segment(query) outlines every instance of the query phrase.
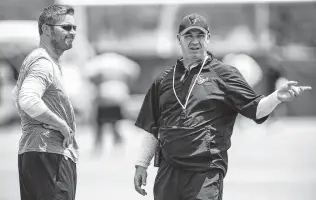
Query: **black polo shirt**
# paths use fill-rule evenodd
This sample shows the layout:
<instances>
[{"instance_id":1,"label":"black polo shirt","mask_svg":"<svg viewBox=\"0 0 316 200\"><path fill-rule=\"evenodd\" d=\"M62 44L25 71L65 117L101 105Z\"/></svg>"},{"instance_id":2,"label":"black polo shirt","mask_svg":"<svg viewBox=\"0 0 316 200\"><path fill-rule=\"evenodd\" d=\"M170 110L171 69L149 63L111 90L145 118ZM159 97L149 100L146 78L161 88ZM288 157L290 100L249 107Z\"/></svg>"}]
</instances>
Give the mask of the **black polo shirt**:
<instances>
[{"instance_id":1,"label":"black polo shirt","mask_svg":"<svg viewBox=\"0 0 316 200\"><path fill-rule=\"evenodd\" d=\"M203 171L213 168L218 168L223 170L226 175L228 162L227 151L231 145L231 137L236 117L238 113L253 120L257 123L263 123L269 116L260 119L256 119L256 111L258 103L263 97L262 95L257 95L247 83L240 73L236 68L224 64L209 53L209 57L206 61L189 98L185 113L177 100L173 90L173 78L174 68L176 65L175 78L175 91L180 101L184 104L187 95L200 69L202 63L190 70L188 74L185 71L182 60L177 60L177 64L170 69L159 75L150 88L146 95L135 125L154 135L156 138L160 137L162 151L164 159L173 166L188 170Z\"/></svg>"}]
</instances>

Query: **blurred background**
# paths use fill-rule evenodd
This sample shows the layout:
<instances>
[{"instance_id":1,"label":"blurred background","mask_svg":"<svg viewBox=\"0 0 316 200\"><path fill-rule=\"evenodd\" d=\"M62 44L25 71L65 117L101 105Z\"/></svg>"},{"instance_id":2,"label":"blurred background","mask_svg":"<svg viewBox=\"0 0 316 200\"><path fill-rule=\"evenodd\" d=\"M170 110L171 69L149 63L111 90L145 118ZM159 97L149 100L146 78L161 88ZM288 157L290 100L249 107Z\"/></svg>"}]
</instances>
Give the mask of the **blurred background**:
<instances>
[{"instance_id":1,"label":"blurred background","mask_svg":"<svg viewBox=\"0 0 316 200\"><path fill-rule=\"evenodd\" d=\"M314 90L307 92L292 102L279 105L266 123L258 126L244 117L238 117L232 140L232 146L229 152L229 168L224 185L224 200L298 200L312 200L316 199L316 109L315 103L316 95L316 51L316 1L213 1L154 1L114 0L108 1L88 0L0 0L0 155L2 159L0 166L0 200L20 200L17 169L17 158L18 144L21 133L19 119L11 98L11 92L16 82L22 62L26 55L37 46L39 41L37 20L43 8L54 3L69 4L75 7L75 17L78 27L74 47L64 54L61 59L67 89L74 105L77 122L77 132L80 148L80 160L78 164L77 200L109 198L122 199L152 199L152 188L157 168L150 167L147 187L148 196L144 197L137 194L133 185L134 164L144 132L133 125L139 111L144 95L157 75L172 66L181 55L176 38L177 29L182 18L188 14L195 13L205 16L209 23L212 35L209 50L224 62L238 68L255 91L261 94L268 95L286 80L295 80L304 85L312 86ZM107 116L99 116L103 108L107 109ZM104 121L100 122L99 117L104 117Z\"/></svg>"}]
</instances>

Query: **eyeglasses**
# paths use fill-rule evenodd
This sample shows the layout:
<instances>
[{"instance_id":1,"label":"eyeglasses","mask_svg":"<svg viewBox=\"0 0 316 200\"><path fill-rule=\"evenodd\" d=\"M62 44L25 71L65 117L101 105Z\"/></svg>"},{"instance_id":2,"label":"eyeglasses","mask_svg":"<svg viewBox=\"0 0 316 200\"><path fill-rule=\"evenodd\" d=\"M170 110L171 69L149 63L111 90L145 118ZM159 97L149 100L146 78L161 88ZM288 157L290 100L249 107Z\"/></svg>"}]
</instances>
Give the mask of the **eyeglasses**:
<instances>
[{"instance_id":1,"label":"eyeglasses","mask_svg":"<svg viewBox=\"0 0 316 200\"><path fill-rule=\"evenodd\" d=\"M194 38L198 38L196 39L201 40L205 39L206 35L204 34L199 34L195 36L194 36L191 34L186 34L181 36L185 38L184 39L188 40L192 40Z\"/></svg>"},{"instance_id":2,"label":"eyeglasses","mask_svg":"<svg viewBox=\"0 0 316 200\"><path fill-rule=\"evenodd\" d=\"M67 31L71 31L73 29L75 32L77 28L77 26L76 25L72 25L68 24L70 25L66 24L48 24L46 25L53 26L59 26L63 29Z\"/></svg>"}]
</instances>

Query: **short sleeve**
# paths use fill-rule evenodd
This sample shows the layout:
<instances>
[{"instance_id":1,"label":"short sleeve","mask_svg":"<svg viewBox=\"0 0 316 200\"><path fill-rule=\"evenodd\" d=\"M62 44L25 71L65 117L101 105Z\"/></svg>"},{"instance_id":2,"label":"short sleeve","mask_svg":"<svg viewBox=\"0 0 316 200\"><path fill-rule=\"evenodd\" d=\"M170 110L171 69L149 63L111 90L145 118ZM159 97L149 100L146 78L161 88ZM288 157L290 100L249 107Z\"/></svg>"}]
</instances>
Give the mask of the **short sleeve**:
<instances>
[{"instance_id":1,"label":"short sleeve","mask_svg":"<svg viewBox=\"0 0 316 200\"><path fill-rule=\"evenodd\" d=\"M229 70L224 73L222 77L225 83L226 91L228 98L232 101L234 108L236 111L244 116L253 120L257 123L259 124L264 122L268 117L269 116L266 116L260 119L257 119L256 116L257 107L259 102L264 96L262 95L257 95L251 87L246 81L242 75L239 71L239 70L234 67L230 67Z\"/></svg>"},{"instance_id":2,"label":"short sleeve","mask_svg":"<svg viewBox=\"0 0 316 200\"><path fill-rule=\"evenodd\" d=\"M154 135L155 138L158 138L158 129L159 109L159 95L158 97L159 91L159 86L158 81L155 81L151 86L147 93L146 94L141 108L138 116L135 123L136 126Z\"/></svg>"}]
</instances>

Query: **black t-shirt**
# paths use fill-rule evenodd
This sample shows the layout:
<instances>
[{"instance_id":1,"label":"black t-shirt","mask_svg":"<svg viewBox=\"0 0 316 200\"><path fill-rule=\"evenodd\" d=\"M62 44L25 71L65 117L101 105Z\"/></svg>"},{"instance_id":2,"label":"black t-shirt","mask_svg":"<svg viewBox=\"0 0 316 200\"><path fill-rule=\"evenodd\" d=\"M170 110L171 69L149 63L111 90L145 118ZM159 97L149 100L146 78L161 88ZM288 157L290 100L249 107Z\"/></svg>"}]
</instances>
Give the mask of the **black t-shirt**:
<instances>
[{"instance_id":1,"label":"black t-shirt","mask_svg":"<svg viewBox=\"0 0 316 200\"><path fill-rule=\"evenodd\" d=\"M163 157L172 166L188 170L203 171L213 168L218 168L223 170L226 175L228 162L227 151L231 145L231 137L236 117L238 113L253 120L257 123L263 123L269 116L260 119L256 119L256 111L258 103L263 97L262 95L257 95L247 83L238 70L231 66L225 65L210 54L194 86L186 107L185 112L177 100L173 90L173 78L174 68L176 65L175 78L175 91L180 101L184 104L187 95L200 69L202 63L190 70L184 78L185 70L181 59L177 61L177 64L157 77L157 78L151 86L146 95L135 125L154 135L155 137L160 139Z\"/></svg>"}]
</instances>

